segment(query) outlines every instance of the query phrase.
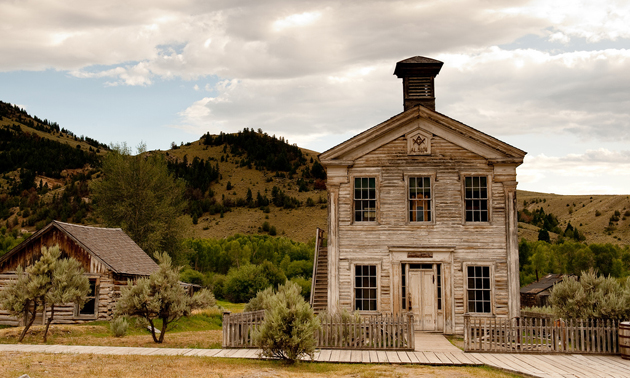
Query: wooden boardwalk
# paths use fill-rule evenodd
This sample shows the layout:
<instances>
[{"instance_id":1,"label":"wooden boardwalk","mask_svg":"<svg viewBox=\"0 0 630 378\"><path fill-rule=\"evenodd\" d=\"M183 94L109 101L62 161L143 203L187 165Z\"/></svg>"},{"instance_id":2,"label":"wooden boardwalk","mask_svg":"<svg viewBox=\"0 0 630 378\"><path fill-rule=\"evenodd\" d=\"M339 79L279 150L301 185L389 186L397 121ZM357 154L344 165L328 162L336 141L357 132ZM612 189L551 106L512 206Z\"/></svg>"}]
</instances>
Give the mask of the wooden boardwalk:
<instances>
[{"instance_id":1,"label":"wooden boardwalk","mask_svg":"<svg viewBox=\"0 0 630 378\"><path fill-rule=\"evenodd\" d=\"M316 352L315 361L320 362L347 363L376 363L442 365L454 366L469 365L486 365L517 373L535 377L565 378L569 377L590 378L607 377L630 378L630 360L624 360L617 356L561 354L513 354L465 353L461 350L444 352L418 351L410 352L354 350L330 350L326 349ZM101 354L114 355L162 355L197 356L231 358L259 358L257 349L190 349L86 346L48 345L28 345L0 344L0 352Z\"/></svg>"}]
</instances>

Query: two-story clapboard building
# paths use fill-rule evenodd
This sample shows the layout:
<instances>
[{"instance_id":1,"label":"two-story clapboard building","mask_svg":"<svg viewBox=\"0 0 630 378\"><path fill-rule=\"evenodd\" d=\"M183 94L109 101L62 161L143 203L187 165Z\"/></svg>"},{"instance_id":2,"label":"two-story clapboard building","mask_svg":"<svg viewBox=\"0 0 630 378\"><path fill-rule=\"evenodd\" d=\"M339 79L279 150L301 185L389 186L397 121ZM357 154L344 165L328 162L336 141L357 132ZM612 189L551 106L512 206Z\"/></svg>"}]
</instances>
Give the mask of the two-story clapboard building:
<instances>
[{"instance_id":1,"label":"two-story clapboard building","mask_svg":"<svg viewBox=\"0 0 630 378\"><path fill-rule=\"evenodd\" d=\"M429 58L413 57L397 63L394 74L403 79L404 111L321 154L319 159L326 169L329 206L328 232L327 307L331 310L342 308L367 314L413 312L417 329L447 333L463 333L464 314L514 318L519 316L519 286L516 193L516 167L522 164L525 152L436 111L434 81L444 63Z\"/></svg>"}]
</instances>

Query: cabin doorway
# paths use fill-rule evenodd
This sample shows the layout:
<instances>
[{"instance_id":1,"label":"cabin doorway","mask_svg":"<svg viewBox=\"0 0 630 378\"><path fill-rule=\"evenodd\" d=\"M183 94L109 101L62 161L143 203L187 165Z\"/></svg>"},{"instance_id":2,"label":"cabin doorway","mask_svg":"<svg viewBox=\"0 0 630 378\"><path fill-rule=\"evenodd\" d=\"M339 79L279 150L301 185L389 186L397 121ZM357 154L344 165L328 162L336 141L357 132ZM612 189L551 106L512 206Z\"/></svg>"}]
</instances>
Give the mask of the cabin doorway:
<instances>
[{"instance_id":1,"label":"cabin doorway","mask_svg":"<svg viewBox=\"0 0 630 378\"><path fill-rule=\"evenodd\" d=\"M408 297L409 308L414 314L415 329L423 331L443 331L443 323L440 318L442 316L441 295L441 264L408 264L408 281L409 299Z\"/></svg>"}]
</instances>

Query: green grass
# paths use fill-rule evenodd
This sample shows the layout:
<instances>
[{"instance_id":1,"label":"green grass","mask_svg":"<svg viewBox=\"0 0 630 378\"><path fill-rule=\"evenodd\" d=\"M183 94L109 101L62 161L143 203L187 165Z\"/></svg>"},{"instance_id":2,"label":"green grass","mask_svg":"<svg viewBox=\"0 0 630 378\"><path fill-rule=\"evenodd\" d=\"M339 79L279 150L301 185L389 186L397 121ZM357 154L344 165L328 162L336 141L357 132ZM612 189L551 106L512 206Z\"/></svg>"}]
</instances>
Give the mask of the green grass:
<instances>
[{"instance_id":1,"label":"green grass","mask_svg":"<svg viewBox=\"0 0 630 378\"><path fill-rule=\"evenodd\" d=\"M217 304L225 309L234 313L239 313L243 312L246 303L233 303L225 301L219 300L217 300Z\"/></svg>"}]
</instances>

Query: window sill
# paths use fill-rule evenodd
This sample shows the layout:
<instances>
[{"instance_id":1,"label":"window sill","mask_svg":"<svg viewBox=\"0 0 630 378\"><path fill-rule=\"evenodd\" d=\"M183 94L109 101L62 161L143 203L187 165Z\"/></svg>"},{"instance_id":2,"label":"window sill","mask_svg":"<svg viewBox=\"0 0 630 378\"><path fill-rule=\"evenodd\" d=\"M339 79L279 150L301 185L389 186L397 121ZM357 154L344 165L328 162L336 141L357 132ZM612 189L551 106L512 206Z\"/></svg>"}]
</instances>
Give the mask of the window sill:
<instances>
[{"instance_id":1,"label":"window sill","mask_svg":"<svg viewBox=\"0 0 630 378\"><path fill-rule=\"evenodd\" d=\"M479 317L488 318L488 317L492 318L496 318L496 315L492 313L484 313L472 312L468 312L464 314L464 316L473 317Z\"/></svg>"}]
</instances>

